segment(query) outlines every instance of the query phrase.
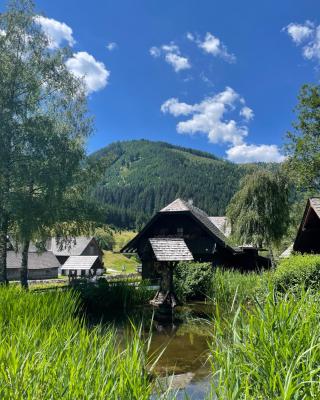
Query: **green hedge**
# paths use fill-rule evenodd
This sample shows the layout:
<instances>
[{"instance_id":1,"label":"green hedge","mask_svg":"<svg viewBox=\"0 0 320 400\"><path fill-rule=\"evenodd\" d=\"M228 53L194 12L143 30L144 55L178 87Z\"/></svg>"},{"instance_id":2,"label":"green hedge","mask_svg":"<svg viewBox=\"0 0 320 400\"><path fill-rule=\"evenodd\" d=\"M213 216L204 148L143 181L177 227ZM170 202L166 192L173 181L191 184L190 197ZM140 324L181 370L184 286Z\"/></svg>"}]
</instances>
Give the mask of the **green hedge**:
<instances>
[{"instance_id":1,"label":"green hedge","mask_svg":"<svg viewBox=\"0 0 320 400\"><path fill-rule=\"evenodd\" d=\"M281 261L274 274L274 282L276 290L286 291L284 290L293 289L302 286L307 289L309 288L314 289L320 289L320 255L312 255L309 254L305 255L295 255Z\"/></svg>"}]
</instances>

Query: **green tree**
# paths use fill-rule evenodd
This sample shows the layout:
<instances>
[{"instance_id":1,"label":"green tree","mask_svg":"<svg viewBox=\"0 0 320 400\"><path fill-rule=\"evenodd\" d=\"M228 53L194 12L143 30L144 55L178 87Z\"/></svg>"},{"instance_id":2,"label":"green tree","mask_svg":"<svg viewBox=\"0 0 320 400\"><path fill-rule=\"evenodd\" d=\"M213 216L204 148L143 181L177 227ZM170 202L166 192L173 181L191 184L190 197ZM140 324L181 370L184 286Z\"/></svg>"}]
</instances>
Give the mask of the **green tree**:
<instances>
[{"instance_id":1,"label":"green tree","mask_svg":"<svg viewBox=\"0 0 320 400\"><path fill-rule=\"evenodd\" d=\"M291 176L293 180L299 187L305 191L309 191L312 193L320 193L320 85L309 85L307 84L302 86L298 99L298 105L295 107L298 114L298 119L293 125L293 131L287 134L289 141L287 145L288 157L286 164L287 171Z\"/></svg>"},{"instance_id":2,"label":"green tree","mask_svg":"<svg viewBox=\"0 0 320 400\"><path fill-rule=\"evenodd\" d=\"M28 252L30 240L43 236L51 229L64 230L66 226L75 226L79 228L79 224L87 223L88 216L93 214L93 207L88 207L83 195L88 192L88 172L92 169L85 164L85 141L91 131L91 121L87 115L85 92L83 82L72 75L68 70L65 63L70 54L68 49L50 50L48 39L37 22L32 0L21 0L10 3L8 11L0 16L0 117L1 121L0 138L0 282L6 282L6 248L5 241L10 226L14 228L18 239L21 243L22 256L21 283L27 288L27 274ZM69 223L75 221L75 225Z\"/></svg>"},{"instance_id":3,"label":"green tree","mask_svg":"<svg viewBox=\"0 0 320 400\"><path fill-rule=\"evenodd\" d=\"M115 245L115 239L112 230L108 228L97 228L95 231L94 235L99 245L102 250L113 250L113 249Z\"/></svg>"},{"instance_id":4,"label":"green tree","mask_svg":"<svg viewBox=\"0 0 320 400\"><path fill-rule=\"evenodd\" d=\"M289 190L287 180L279 173L274 173L267 171L256 171L256 172L244 178L241 182L240 189L233 197L227 209L227 214L231 222L232 231L232 235L235 241L239 244L251 244L261 248L266 245L270 250L272 256L271 246L278 243L286 232L290 220L289 213Z\"/></svg>"}]
</instances>

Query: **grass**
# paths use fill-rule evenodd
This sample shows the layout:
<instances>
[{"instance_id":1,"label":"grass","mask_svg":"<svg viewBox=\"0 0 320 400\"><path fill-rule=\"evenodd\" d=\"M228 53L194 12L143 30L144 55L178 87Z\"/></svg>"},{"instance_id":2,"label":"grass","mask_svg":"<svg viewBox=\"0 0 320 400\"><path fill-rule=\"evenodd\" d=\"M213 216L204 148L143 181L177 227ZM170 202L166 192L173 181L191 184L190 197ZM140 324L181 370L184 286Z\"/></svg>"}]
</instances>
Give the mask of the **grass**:
<instances>
[{"instance_id":1,"label":"grass","mask_svg":"<svg viewBox=\"0 0 320 400\"><path fill-rule=\"evenodd\" d=\"M136 268L141 264L136 257L127 257L119 253L120 249L126 245L136 234L135 232L131 231L114 231L115 245L113 251L104 251L104 255L103 260L108 272L112 274L118 273L122 274L126 274L137 273ZM123 271L123 267L125 267L125 271Z\"/></svg>"},{"instance_id":2,"label":"grass","mask_svg":"<svg viewBox=\"0 0 320 400\"><path fill-rule=\"evenodd\" d=\"M215 331L211 345L211 362L214 375L212 387L212 398L233 400L242 399L271 399L298 400L319 398L320 388L320 314L319 297L308 293L302 293L298 298L293 294L287 294L281 298L272 289L262 304L256 301L249 307L240 306L235 313L233 318L226 320L218 314L215 321Z\"/></svg>"},{"instance_id":3,"label":"grass","mask_svg":"<svg viewBox=\"0 0 320 400\"><path fill-rule=\"evenodd\" d=\"M111 252L113 251L104 251L103 262L104 260L104 266L106 267L107 271L113 274L116 273L133 273L137 272L136 270L137 266L141 264L142 263L139 263L135 257L127 257L122 254L116 253ZM123 266L125 266L125 272L122 271Z\"/></svg>"},{"instance_id":4,"label":"grass","mask_svg":"<svg viewBox=\"0 0 320 400\"><path fill-rule=\"evenodd\" d=\"M0 334L1 338L0 355L0 398L9 400L35 399L66 399L70 400L97 399L137 399L146 400L150 397L152 386L146 372L145 347L139 337L139 332L135 331L125 343L123 348L119 348L117 332L111 327L103 330L100 326L90 329L86 327L84 320L76 317L79 303L77 295L71 291L59 291L40 293L26 292L14 287L2 288L0 290Z\"/></svg>"}]
</instances>

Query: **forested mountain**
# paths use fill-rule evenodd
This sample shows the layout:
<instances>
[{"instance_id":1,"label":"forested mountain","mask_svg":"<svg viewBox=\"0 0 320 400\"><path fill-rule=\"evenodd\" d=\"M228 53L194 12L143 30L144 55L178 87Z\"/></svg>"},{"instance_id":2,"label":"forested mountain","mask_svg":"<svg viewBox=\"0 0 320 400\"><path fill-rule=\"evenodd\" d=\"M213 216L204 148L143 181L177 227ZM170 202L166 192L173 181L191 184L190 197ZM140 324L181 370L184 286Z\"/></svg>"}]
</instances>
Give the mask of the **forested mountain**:
<instances>
[{"instance_id":1,"label":"forested mountain","mask_svg":"<svg viewBox=\"0 0 320 400\"><path fill-rule=\"evenodd\" d=\"M99 184L96 190L96 197L106 205L106 222L121 228L138 228L143 224L157 211L176 198L192 199L195 205L201 208L211 215L223 215L227 205L238 187L239 181L244 175L251 172L256 168L263 168L258 164L239 165L220 159L209 153L175 146L162 142L153 142L145 140L135 140L124 142L116 142L91 155L95 159L112 155L114 161L111 166L107 169L103 179Z\"/></svg>"}]
</instances>

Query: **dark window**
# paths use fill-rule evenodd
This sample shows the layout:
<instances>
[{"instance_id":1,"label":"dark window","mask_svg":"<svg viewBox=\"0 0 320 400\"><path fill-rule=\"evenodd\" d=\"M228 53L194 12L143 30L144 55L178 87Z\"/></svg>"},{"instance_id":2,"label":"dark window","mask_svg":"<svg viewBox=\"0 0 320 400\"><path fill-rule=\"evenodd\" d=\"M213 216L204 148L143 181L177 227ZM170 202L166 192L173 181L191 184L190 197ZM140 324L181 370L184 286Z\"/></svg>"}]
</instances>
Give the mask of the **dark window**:
<instances>
[{"instance_id":1,"label":"dark window","mask_svg":"<svg viewBox=\"0 0 320 400\"><path fill-rule=\"evenodd\" d=\"M183 235L184 232L183 227L178 227L177 230L177 234L179 235Z\"/></svg>"},{"instance_id":2,"label":"dark window","mask_svg":"<svg viewBox=\"0 0 320 400\"><path fill-rule=\"evenodd\" d=\"M87 272L85 270L81 270L81 276L85 276L85 272Z\"/></svg>"}]
</instances>

